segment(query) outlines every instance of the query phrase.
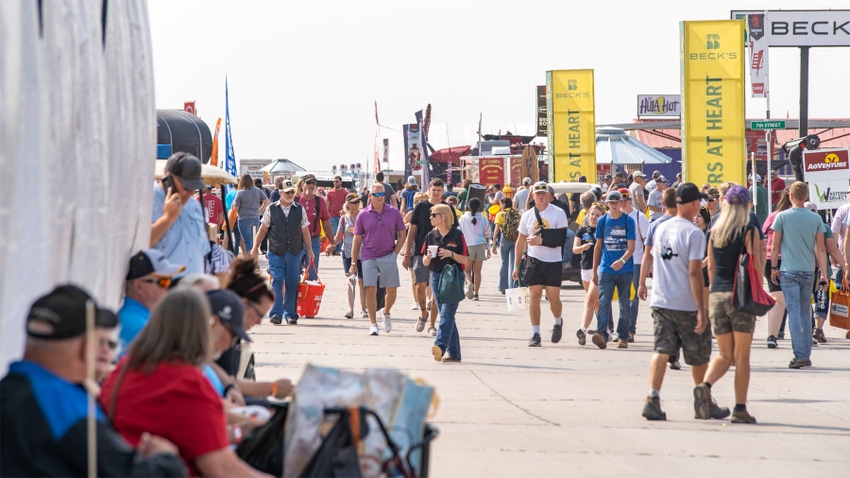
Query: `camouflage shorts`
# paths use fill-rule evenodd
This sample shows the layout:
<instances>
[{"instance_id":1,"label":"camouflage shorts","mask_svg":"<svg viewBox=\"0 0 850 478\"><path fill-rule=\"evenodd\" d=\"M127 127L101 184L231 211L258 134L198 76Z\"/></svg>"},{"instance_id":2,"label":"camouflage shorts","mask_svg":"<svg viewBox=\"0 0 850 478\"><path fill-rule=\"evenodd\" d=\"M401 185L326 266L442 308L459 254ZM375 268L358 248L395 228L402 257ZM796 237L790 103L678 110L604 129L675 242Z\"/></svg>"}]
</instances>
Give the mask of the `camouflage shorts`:
<instances>
[{"instance_id":1,"label":"camouflage shorts","mask_svg":"<svg viewBox=\"0 0 850 478\"><path fill-rule=\"evenodd\" d=\"M682 349L684 360L688 365L702 365L708 363L711 351L711 334L708 328L701 334L696 334L694 330L697 322L697 312L679 311L655 307L651 309L654 322L654 334L655 338L654 349L657 353L669 355L678 355L678 348Z\"/></svg>"},{"instance_id":2,"label":"camouflage shorts","mask_svg":"<svg viewBox=\"0 0 850 478\"><path fill-rule=\"evenodd\" d=\"M754 315L740 312L735 310L731 303L733 292L711 292L709 298L710 319L715 335L721 335L733 332L746 333L754 333L756 317Z\"/></svg>"}]
</instances>

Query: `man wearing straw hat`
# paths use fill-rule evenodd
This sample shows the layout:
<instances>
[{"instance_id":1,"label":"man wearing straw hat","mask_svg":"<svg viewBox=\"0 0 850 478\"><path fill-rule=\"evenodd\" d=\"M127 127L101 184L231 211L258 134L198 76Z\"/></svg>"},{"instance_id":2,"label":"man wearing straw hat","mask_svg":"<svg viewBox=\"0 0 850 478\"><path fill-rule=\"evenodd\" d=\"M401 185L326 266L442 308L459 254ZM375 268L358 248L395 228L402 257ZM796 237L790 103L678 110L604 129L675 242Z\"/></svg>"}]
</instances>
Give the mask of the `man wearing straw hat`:
<instances>
[{"instance_id":1,"label":"man wearing straw hat","mask_svg":"<svg viewBox=\"0 0 850 478\"><path fill-rule=\"evenodd\" d=\"M8 374L0 383L0 476L147 476L185 476L186 471L174 445L166 439L145 434L137 449L133 449L114 429L99 406L95 405L93 417L89 417L87 405L89 398L83 384L87 377L87 354L86 319L87 303L95 303L88 293L73 285L62 285L36 300L29 312L26 325L27 336L23 360L10 364ZM95 418L97 471L88 474L87 453L89 447L87 419ZM108 315L107 311L93 307L95 327Z\"/></svg>"}]
</instances>

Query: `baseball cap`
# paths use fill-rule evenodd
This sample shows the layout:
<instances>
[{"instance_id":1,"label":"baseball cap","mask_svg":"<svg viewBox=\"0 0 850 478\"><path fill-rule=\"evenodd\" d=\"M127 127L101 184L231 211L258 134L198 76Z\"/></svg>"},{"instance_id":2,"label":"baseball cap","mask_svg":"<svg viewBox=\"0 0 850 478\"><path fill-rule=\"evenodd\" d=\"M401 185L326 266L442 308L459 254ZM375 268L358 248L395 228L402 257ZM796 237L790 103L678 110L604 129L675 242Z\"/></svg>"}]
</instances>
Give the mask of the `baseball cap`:
<instances>
[{"instance_id":1,"label":"baseball cap","mask_svg":"<svg viewBox=\"0 0 850 478\"><path fill-rule=\"evenodd\" d=\"M665 176L661 175L659 175L656 179L656 183L668 183L668 182Z\"/></svg>"},{"instance_id":2,"label":"baseball cap","mask_svg":"<svg viewBox=\"0 0 850 478\"><path fill-rule=\"evenodd\" d=\"M630 195L629 194L629 190L626 188L619 188L618 191L623 199L629 199Z\"/></svg>"},{"instance_id":3,"label":"baseball cap","mask_svg":"<svg viewBox=\"0 0 850 478\"><path fill-rule=\"evenodd\" d=\"M606 197L606 202L615 201L621 201L623 198L619 191L615 190L613 191L609 191Z\"/></svg>"},{"instance_id":4,"label":"baseball cap","mask_svg":"<svg viewBox=\"0 0 850 478\"><path fill-rule=\"evenodd\" d=\"M632 174L633 177L646 177L646 175L641 171L637 171Z\"/></svg>"},{"instance_id":5,"label":"baseball cap","mask_svg":"<svg viewBox=\"0 0 850 478\"><path fill-rule=\"evenodd\" d=\"M606 180L614 179L613 178L611 174L610 174L606 174L603 179Z\"/></svg>"},{"instance_id":6,"label":"baseball cap","mask_svg":"<svg viewBox=\"0 0 850 478\"><path fill-rule=\"evenodd\" d=\"M61 340L74 338L84 335L86 331L86 304L90 299L94 304L94 299L84 290L77 286L68 284L58 286L49 293L37 299L31 307L27 319L27 335L46 340ZM97 308L95 302L95 326L111 328L117 326L117 317L111 311Z\"/></svg>"},{"instance_id":7,"label":"baseball cap","mask_svg":"<svg viewBox=\"0 0 850 478\"><path fill-rule=\"evenodd\" d=\"M661 176L662 172L661 174L660 170L655 170L654 172L653 170L652 176L653 178L657 178L657 177Z\"/></svg>"},{"instance_id":8,"label":"baseball cap","mask_svg":"<svg viewBox=\"0 0 850 478\"><path fill-rule=\"evenodd\" d=\"M285 192L294 191L296 190L296 186L294 184L291 180L285 180L281 182L280 192Z\"/></svg>"},{"instance_id":9,"label":"baseball cap","mask_svg":"<svg viewBox=\"0 0 850 478\"><path fill-rule=\"evenodd\" d=\"M755 174L754 177L755 177L755 181L761 181L762 179L760 175L759 174ZM753 174L752 176L751 174L751 180L752 178Z\"/></svg>"},{"instance_id":10,"label":"baseball cap","mask_svg":"<svg viewBox=\"0 0 850 478\"><path fill-rule=\"evenodd\" d=\"M311 174L306 174L299 179L303 183L312 182L310 181L315 182L317 181L315 175Z\"/></svg>"},{"instance_id":11,"label":"baseball cap","mask_svg":"<svg viewBox=\"0 0 850 478\"><path fill-rule=\"evenodd\" d=\"M346 197L346 202L352 203L353 202L360 202L360 197L358 194L354 193L348 193Z\"/></svg>"},{"instance_id":12,"label":"baseball cap","mask_svg":"<svg viewBox=\"0 0 850 478\"><path fill-rule=\"evenodd\" d=\"M549 192L549 188L547 183L544 181L538 181L532 186L533 193L544 192Z\"/></svg>"},{"instance_id":13,"label":"baseball cap","mask_svg":"<svg viewBox=\"0 0 850 478\"><path fill-rule=\"evenodd\" d=\"M525 177L523 180L523 184L532 184L532 181L530 177Z\"/></svg>"},{"instance_id":14,"label":"baseball cap","mask_svg":"<svg viewBox=\"0 0 850 478\"><path fill-rule=\"evenodd\" d=\"M720 195L719 190L715 187L710 187L706 192L708 198L719 199Z\"/></svg>"},{"instance_id":15,"label":"baseball cap","mask_svg":"<svg viewBox=\"0 0 850 478\"><path fill-rule=\"evenodd\" d=\"M164 171L169 172L178 178L185 189L194 190L203 189L205 186L201 176L201 163L199 159L189 153L179 152L174 154L167 160Z\"/></svg>"},{"instance_id":16,"label":"baseball cap","mask_svg":"<svg viewBox=\"0 0 850 478\"><path fill-rule=\"evenodd\" d=\"M415 177L415 176L412 175L407 178L407 184L412 186L416 186L417 185L417 181Z\"/></svg>"},{"instance_id":17,"label":"baseball cap","mask_svg":"<svg viewBox=\"0 0 850 478\"><path fill-rule=\"evenodd\" d=\"M215 315L224 323L230 326L237 336L243 340L248 342L252 341L244 329L244 312L245 308L240 297L234 292L228 289L217 289L206 292L211 309L211 313Z\"/></svg>"},{"instance_id":18,"label":"baseball cap","mask_svg":"<svg viewBox=\"0 0 850 478\"><path fill-rule=\"evenodd\" d=\"M185 270L185 265L176 265L168 261L161 251L157 249L144 249L131 256L129 270L125 280L132 280L149 275L161 277L170 277Z\"/></svg>"},{"instance_id":19,"label":"baseball cap","mask_svg":"<svg viewBox=\"0 0 850 478\"><path fill-rule=\"evenodd\" d=\"M772 175L770 176L778 176L778 174L779 174L777 170L772 170L770 174Z\"/></svg>"},{"instance_id":20,"label":"baseball cap","mask_svg":"<svg viewBox=\"0 0 850 478\"><path fill-rule=\"evenodd\" d=\"M730 187L726 194L725 198L727 203L732 205L736 205L747 204L750 202L750 196L749 191L744 187L739 185L735 185Z\"/></svg>"},{"instance_id":21,"label":"baseball cap","mask_svg":"<svg viewBox=\"0 0 850 478\"><path fill-rule=\"evenodd\" d=\"M814 202L810 201L806 201L803 206L813 212L817 212L817 206Z\"/></svg>"},{"instance_id":22,"label":"baseball cap","mask_svg":"<svg viewBox=\"0 0 850 478\"><path fill-rule=\"evenodd\" d=\"M675 196L677 204L685 204L702 199L706 199L709 197L700 191L698 187L693 183L682 183L677 187Z\"/></svg>"}]
</instances>

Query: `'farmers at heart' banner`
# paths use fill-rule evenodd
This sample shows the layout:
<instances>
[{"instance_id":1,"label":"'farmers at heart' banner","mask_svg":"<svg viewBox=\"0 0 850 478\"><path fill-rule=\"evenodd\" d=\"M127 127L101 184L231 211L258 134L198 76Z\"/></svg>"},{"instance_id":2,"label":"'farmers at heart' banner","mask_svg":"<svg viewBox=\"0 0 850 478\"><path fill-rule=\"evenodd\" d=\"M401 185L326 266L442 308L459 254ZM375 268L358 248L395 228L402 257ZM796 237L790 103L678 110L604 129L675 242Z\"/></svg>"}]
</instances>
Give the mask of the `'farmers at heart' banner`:
<instances>
[{"instance_id":1,"label":"'farmers at heart' banner","mask_svg":"<svg viewBox=\"0 0 850 478\"><path fill-rule=\"evenodd\" d=\"M743 20L725 20L721 21L688 21L680 23L683 112L682 118L683 134L683 179L701 186L704 182L716 187L727 180L744 184L746 164L744 70L744 34L745 26Z\"/></svg>"},{"instance_id":2,"label":"'farmers at heart' banner","mask_svg":"<svg viewBox=\"0 0 850 478\"><path fill-rule=\"evenodd\" d=\"M585 175L590 183L596 182L596 150L594 87L594 73L592 69L583 70L564 70L548 71L546 84L548 124L548 142L550 153L550 181L575 180L581 175Z\"/></svg>"}]
</instances>

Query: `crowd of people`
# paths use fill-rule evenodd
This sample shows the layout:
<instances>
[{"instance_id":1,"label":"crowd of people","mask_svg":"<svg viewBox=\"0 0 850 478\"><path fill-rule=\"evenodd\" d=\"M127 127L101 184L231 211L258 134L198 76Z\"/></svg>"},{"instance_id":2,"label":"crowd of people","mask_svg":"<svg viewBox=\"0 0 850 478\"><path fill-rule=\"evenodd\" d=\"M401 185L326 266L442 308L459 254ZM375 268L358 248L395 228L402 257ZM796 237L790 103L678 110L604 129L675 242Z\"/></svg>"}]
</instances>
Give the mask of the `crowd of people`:
<instances>
[{"instance_id":1,"label":"crowd of people","mask_svg":"<svg viewBox=\"0 0 850 478\"><path fill-rule=\"evenodd\" d=\"M124 284L125 297L117 314L100 307L84 289L63 284L34 302L27 318L25 355L0 383L3 429L2 475L85 475L87 388L98 393L98 475L262 475L239 457L232 447L269 417L269 398L286 399L294 387L288 378L267 382L253 381L243 352L251 346L248 331L268 315L273 325L298 325L297 290L302 277L315 280L323 241L326 256L339 254L349 288L345 318L369 318L369 336L392 332L393 306L399 301L400 266L410 272L417 330L434 336L431 355L442 364L462 362L457 315L461 300L478 300L483 284L497 284L493 291L528 287L532 347L540 347L544 296L552 316L551 343L561 341L565 319L560 294L565 258L577 254L585 296L583 312L575 315L577 343L626 348L635 340L639 301L648 301L652 310L654 339L649 375L650 389L641 414L650 421L667 419L659 400L666 367L679 368L679 356L692 368L695 418L757 423L746 409L750 352L756 317L735 308L732 299L739 255L746 252L760 269L776 304L769 314L767 347L776 349L786 327L792 343L791 369L810 368L812 347L827 340L823 331L827 283L847 280L846 254L850 251L850 203L837 211L831 228L808 201L808 185L797 181L772 197L774 212L767 214L759 176L753 176L753 189L729 182L714 187L678 181L670 186L658 171L649 182L641 171L604 176L600 185L580 194L558 198L550 184L525 178L517 189L489 184L480 198L466 182L459 194L437 177L422 192L413 175L396 191L380 177L363 195L343 189L339 176L326 192L309 173L296 183L279 177L269 195L246 174L225 204L202 183L200 160L183 152L169 158L163 179L154 184L150 245L130 257ZM710 389L735 364L734 410L718 406ZM215 238L225 214L234 214L232 225L243 253L231 258ZM495 254L501 259L498 281L485 281L481 265ZM86 350L95 345L95 375L87 378ZM95 315L94 342L86 338L87 309ZM259 270L259 252L267 254L271 281ZM821 300L813 313L810 303L813 293ZM718 354L711 360L712 340L716 341ZM615 323L612 306L616 299L619 316ZM193 201L195 190L208 191Z\"/></svg>"}]
</instances>

